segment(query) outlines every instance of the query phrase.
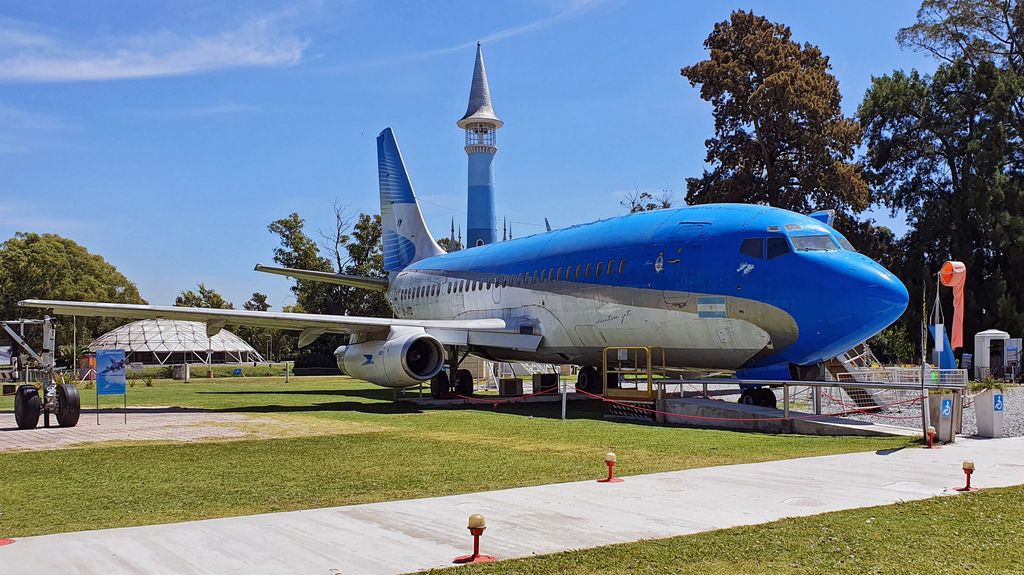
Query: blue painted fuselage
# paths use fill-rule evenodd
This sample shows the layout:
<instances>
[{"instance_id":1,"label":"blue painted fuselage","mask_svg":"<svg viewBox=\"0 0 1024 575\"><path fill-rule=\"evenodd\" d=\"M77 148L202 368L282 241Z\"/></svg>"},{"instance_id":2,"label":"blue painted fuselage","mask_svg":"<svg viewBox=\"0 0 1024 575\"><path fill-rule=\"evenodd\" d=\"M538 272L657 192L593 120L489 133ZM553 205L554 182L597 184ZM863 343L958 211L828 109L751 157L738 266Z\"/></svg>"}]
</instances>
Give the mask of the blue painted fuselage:
<instances>
[{"instance_id":1,"label":"blue painted fuselage","mask_svg":"<svg viewBox=\"0 0 1024 575\"><path fill-rule=\"evenodd\" d=\"M398 317L433 319L500 317L518 331L544 336L538 352L525 355L512 350L477 348L475 352L495 358L599 365L604 347L642 345L664 348L670 366L745 370L751 376L783 376L791 364L802 366L824 362L860 344L901 317L909 299L904 284L880 265L858 252L833 228L811 217L765 206L718 204L633 214L423 259L394 274L387 296Z\"/></svg>"}]
</instances>

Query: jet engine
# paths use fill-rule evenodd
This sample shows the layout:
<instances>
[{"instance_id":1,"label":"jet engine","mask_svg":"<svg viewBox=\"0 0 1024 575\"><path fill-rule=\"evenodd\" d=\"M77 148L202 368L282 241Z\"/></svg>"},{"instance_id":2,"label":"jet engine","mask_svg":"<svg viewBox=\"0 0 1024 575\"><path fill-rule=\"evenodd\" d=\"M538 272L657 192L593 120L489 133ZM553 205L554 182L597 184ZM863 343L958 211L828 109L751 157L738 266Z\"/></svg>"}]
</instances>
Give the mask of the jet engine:
<instances>
[{"instance_id":1,"label":"jet engine","mask_svg":"<svg viewBox=\"0 0 1024 575\"><path fill-rule=\"evenodd\" d=\"M434 337L417 328L392 328L386 340L371 340L339 347L334 351L339 369L344 373L352 377L365 380L380 386L396 388L408 387L430 379L439 373L444 365L444 349L442 344Z\"/></svg>"}]
</instances>

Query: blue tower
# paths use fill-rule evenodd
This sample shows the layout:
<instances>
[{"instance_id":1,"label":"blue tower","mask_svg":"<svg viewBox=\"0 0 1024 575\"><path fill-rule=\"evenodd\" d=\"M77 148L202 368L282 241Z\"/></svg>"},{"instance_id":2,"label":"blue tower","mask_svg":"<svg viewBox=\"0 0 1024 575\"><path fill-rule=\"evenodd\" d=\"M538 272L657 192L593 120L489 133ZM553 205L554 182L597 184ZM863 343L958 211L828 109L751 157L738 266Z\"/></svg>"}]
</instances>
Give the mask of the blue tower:
<instances>
[{"instance_id":1,"label":"blue tower","mask_svg":"<svg viewBox=\"0 0 1024 575\"><path fill-rule=\"evenodd\" d=\"M466 114L456 124L465 131L465 150L468 156L467 248L497 242L493 161L497 150L495 137L497 129L503 127L503 122L495 115L491 102L481 47L478 42L470 96Z\"/></svg>"}]
</instances>

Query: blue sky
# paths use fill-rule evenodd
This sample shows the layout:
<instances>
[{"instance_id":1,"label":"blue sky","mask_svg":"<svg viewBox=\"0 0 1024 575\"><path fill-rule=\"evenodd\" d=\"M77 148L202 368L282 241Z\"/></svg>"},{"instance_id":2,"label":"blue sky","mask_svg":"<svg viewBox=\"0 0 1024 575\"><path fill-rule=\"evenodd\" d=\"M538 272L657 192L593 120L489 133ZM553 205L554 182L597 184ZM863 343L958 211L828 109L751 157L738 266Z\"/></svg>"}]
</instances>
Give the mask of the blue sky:
<instances>
[{"instance_id":1,"label":"blue sky","mask_svg":"<svg viewBox=\"0 0 1024 575\"><path fill-rule=\"evenodd\" d=\"M537 0L510 2L152 2L92 0L88 3L0 0L0 240L18 231L51 232L70 237L119 267L152 304L170 304L179 292L203 281L239 306L254 291L266 292L275 308L294 302L287 279L251 272L255 262L271 263L275 241L266 224L297 210L313 235L332 226L331 204L336 200L352 213L378 211L374 136L385 127L394 126L428 222L437 236L446 236L451 220L465 222L466 160L457 123L466 108L476 40L482 40L495 110L506 124L498 133L499 152L495 162L498 215L510 219L516 236L542 231L545 216L557 227L623 213L619 202L629 190L671 190L682 199L685 178L702 172L705 141L714 127L709 108L678 70L707 56L702 44L714 24L736 9L749 9L790 26L797 41L816 44L829 56L844 96L843 109L852 115L872 78L898 68L932 71L932 60L896 46L895 31L913 21L917 1L832 2L828 1L725 2Z\"/></svg>"}]
</instances>

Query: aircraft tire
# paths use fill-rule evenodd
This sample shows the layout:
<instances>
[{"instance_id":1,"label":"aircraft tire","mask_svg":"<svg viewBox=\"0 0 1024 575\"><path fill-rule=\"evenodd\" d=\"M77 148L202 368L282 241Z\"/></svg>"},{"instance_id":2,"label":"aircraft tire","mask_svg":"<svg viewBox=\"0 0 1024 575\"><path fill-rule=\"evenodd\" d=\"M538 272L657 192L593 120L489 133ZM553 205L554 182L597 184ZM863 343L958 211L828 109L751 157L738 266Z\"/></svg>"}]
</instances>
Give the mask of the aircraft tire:
<instances>
[{"instance_id":1,"label":"aircraft tire","mask_svg":"<svg viewBox=\"0 0 1024 575\"><path fill-rule=\"evenodd\" d=\"M474 390L473 379L472 373L468 370L464 369L457 370L455 389L456 393L467 397L472 395Z\"/></svg>"},{"instance_id":2,"label":"aircraft tire","mask_svg":"<svg viewBox=\"0 0 1024 575\"><path fill-rule=\"evenodd\" d=\"M768 407L774 409L777 407L777 399L774 392L770 388L764 387L755 391L755 404L764 407Z\"/></svg>"},{"instance_id":3,"label":"aircraft tire","mask_svg":"<svg viewBox=\"0 0 1024 575\"><path fill-rule=\"evenodd\" d=\"M432 398L437 399L442 399L450 393L450 381L447 371L442 370L430 380L430 389Z\"/></svg>"},{"instance_id":4,"label":"aircraft tire","mask_svg":"<svg viewBox=\"0 0 1024 575\"><path fill-rule=\"evenodd\" d=\"M748 405L757 405L755 392L757 390L743 390L737 402L738 403Z\"/></svg>"},{"instance_id":5,"label":"aircraft tire","mask_svg":"<svg viewBox=\"0 0 1024 575\"><path fill-rule=\"evenodd\" d=\"M73 427L77 425L80 417L80 397L78 389L74 384L60 384L57 388L57 401L59 409L56 414L58 423L61 427Z\"/></svg>"},{"instance_id":6,"label":"aircraft tire","mask_svg":"<svg viewBox=\"0 0 1024 575\"><path fill-rule=\"evenodd\" d=\"M15 397L15 415L16 423L19 429L33 429L37 427L41 408L41 401L38 394L38 390L33 385L22 385L17 389Z\"/></svg>"},{"instance_id":7,"label":"aircraft tire","mask_svg":"<svg viewBox=\"0 0 1024 575\"><path fill-rule=\"evenodd\" d=\"M599 375L596 368L592 366L583 366L579 372L576 387L581 390L591 393L597 393L599 385Z\"/></svg>"}]
</instances>

